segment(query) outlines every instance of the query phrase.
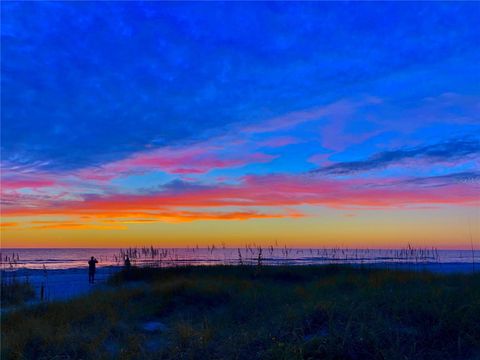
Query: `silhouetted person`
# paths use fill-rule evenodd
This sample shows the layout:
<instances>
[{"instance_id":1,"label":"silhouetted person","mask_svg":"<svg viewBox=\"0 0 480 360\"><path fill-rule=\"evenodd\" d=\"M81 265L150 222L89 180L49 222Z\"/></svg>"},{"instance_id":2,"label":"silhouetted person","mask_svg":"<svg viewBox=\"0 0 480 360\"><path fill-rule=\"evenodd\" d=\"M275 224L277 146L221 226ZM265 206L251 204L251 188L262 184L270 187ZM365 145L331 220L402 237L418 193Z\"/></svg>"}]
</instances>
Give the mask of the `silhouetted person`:
<instances>
[{"instance_id":1,"label":"silhouetted person","mask_svg":"<svg viewBox=\"0 0 480 360\"><path fill-rule=\"evenodd\" d=\"M94 282L96 268L96 264L99 262L92 256L90 260L88 261L89 269L89 283L93 284Z\"/></svg>"},{"instance_id":2,"label":"silhouetted person","mask_svg":"<svg viewBox=\"0 0 480 360\"><path fill-rule=\"evenodd\" d=\"M126 271L130 270L131 266L131 264L128 254L125 258L124 263L125 270L128 270Z\"/></svg>"}]
</instances>

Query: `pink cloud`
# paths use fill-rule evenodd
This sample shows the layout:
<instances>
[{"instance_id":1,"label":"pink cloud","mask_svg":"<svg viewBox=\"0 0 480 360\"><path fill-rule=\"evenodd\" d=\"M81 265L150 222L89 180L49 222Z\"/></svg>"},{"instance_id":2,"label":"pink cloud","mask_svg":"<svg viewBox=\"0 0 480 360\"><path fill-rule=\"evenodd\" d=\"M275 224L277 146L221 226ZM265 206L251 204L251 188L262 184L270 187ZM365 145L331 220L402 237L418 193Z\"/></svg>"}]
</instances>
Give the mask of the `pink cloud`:
<instances>
[{"instance_id":1,"label":"pink cloud","mask_svg":"<svg viewBox=\"0 0 480 360\"><path fill-rule=\"evenodd\" d=\"M266 140L258 143L258 146L263 147L269 147L276 148L285 146L298 143L302 141L301 140L297 138L290 136L283 136L281 137L277 137L269 139Z\"/></svg>"},{"instance_id":2,"label":"pink cloud","mask_svg":"<svg viewBox=\"0 0 480 360\"><path fill-rule=\"evenodd\" d=\"M9 191L13 191L23 189L37 189L55 186L59 181L58 177L46 172L33 169L28 169L17 167L10 163L3 163L2 161L0 183L2 192Z\"/></svg>"},{"instance_id":3,"label":"pink cloud","mask_svg":"<svg viewBox=\"0 0 480 360\"><path fill-rule=\"evenodd\" d=\"M116 194L86 198L82 201L66 201L46 203L40 208L27 208L13 205L5 209L4 214L11 215L60 214L64 215L95 214L118 212L147 211L155 212L188 207L206 208L231 206L240 208L260 206L283 207L302 205L317 205L335 208L389 208L394 207L399 208L420 205L454 204L463 205L472 205L477 201L478 189L474 185L457 183L440 187L419 187L409 183L399 183L397 179L393 180L383 179L378 181L361 179L333 180L304 176L267 175L263 176L246 176L238 185L222 185L215 188L193 188L180 192L165 191L152 194L133 195Z\"/></svg>"},{"instance_id":4,"label":"pink cloud","mask_svg":"<svg viewBox=\"0 0 480 360\"><path fill-rule=\"evenodd\" d=\"M35 189L54 186L57 183L53 180L47 179L39 179L17 178L7 178L1 180L1 184L2 190L15 190L28 188Z\"/></svg>"},{"instance_id":5,"label":"pink cloud","mask_svg":"<svg viewBox=\"0 0 480 360\"><path fill-rule=\"evenodd\" d=\"M225 147L217 146L207 146L202 143L185 147L173 148L164 148L136 153L125 159L109 163L100 167L83 169L75 173L80 179L90 180L107 181L120 176L135 174L140 174L153 171L161 171L172 174L202 174L217 169L232 168L244 166L253 163L264 163L269 162L275 158L275 156L258 152L240 151L234 153L224 152Z\"/></svg>"},{"instance_id":6,"label":"pink cloud","mask_svg":"<svg viewBox=\"0 0 480 360\"><path fill-rule=\"evenodd\" d=\"M328 154L317 154L312 156L308 158L308 161L314 164L319 165L325 166L331 164L330 160L329 162L329 158L332 154L330 153L326 153Z\"/></svg>"},{"instance_id":7,"label":"pink cloud","mask_svg":"<svg viewBox=\"0 0 480 360\"><path fill-rule=\"evenodd\" d=\"M258 124L248 126L242 129L243 132L248 133L259 133L272 132L292 128L306 122L317 120L319 120L323 117L337 117L342 116L342 117L352 114L357 105L353 102L345 100L341 100L334 103L327 105L313 108L305 110L297 111L268 120Z\"/></svg>"}]
</instances>

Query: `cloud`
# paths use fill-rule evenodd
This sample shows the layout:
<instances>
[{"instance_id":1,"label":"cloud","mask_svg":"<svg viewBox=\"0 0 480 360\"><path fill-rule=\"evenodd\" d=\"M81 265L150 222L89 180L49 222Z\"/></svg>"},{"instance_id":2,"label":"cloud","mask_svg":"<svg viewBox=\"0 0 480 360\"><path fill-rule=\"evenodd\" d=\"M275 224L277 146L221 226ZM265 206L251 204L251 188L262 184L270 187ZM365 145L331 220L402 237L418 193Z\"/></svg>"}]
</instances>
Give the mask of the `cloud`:
<instances>
[{"instance_id":1,"label":"cloud","mask_svg":"<svg viewBox=\"0 0 480 360\"><path fill-rule=\"evenodd\" d=\"M410 179L403 180L402 183L408 184L412 184L429 187L442 187L449 186L453 184L465 184L480 185L480 172L459 172L450 174L434 176L422 177L417 177Z\"/></svg>"},{"instance_id":2,"label":"cloud","mask_svg":"<svg viewBox=\"0 0 480 360\"><path fill-rule=\"evenodd\" d=\"M297 144L303 141L301 139L290 136L281 136L279 137L275 137L262 141L257 144L260 147L266 147L277 148L293 144Z\"/></svg>"},{"instance_id":3,"label":"cloud","mask_svg":"<svg viewBox=\"0 0 480 360\"><path fill-rule=\"evenodd\" d=\"M1 184L2 190L15 190L28 188L31 189L36 189L46 187L50 187L56 184L54 180L30 179L20 179L22 178L8 179L1 179Z\"/></svg>"},{"instance_id":4,"label":"cloud","mask_svg":"<svg viewBox=\"0 0 480 360\"><path fill-rule=\"evenodd\" d=\"M399 163L411 160L419 160L431 162L442 162L468 158L480 154L480 140L473 138L464 138L460 139L454 139L436 144L386 151L378 153L365 160L359 161L343 162L327 166L310 171L310 173L326 174L331 175L347 175L359 172L363 172L387 167Z\"/></svg>"},{"instance_id":5,"label":"cloud","mask_svg":"<svg viewBox=\"0 0 480 360\"><path fill-rule=\"evenodd\" d=\"M278 210L300 205L318 205L333 208L399 208L422 204L453 204L469 206L476 203L478 196L478 188L468 183L452 183L445 187L420 187L410 183L399 184L397 179L380 179L376 182L372 179L321 179L308 176L266 175L262 176L247 176L238 184L224 184L209 188L196 188L180 191L178 187L168 188L156 193L142 194L114 194L90 196L80 201L66 201L44 202L42 207L33 208L19 207L13 204L3 209L4 216L61 215L88 218L141 218L146 219L155 218L169 220L176 218L183 220L198 220L212 218L219 220L247 217L296 217L302 214L282 210ZM277 210L270 213L258 213L255 207L270 207ZM211 211L225 207L234 207L234 211ZM199 210L191 213L184 208L196 208Z\"/></svg>"},{"instance_id":6,"label":"cloud","mask_svg":"<svg viewBox=\"0 0 480 360\"><path fill-rule=\"evenodd\" d=\"M204 174L216 169L238 168L253 163L266 163L276 158L276 156L259 152L254 149L247 148L230 143L225 143L226 140L222 138L214 138L208 143L202 142L184 146L172 147L168 147L135 153L124 159L109 163L96 167L88 167L75 172L75 175L84 180L108 181L117 177L146 173L156 171L160 171L172 174Z\"/></svg>"},{"instance_id":7,"label":"cloud","mask_svg":"<svg viewBox=\"0 0 480 360\"><path fill-rule=\"evenodd\" d=\"M352 113L357 105L355 103L345 100L340 100L336 102L322 106L305 110L295 111L289 113L260 123L244 127L242 131L246 133L250 133L254 134L259 133L264 133L282 130L287 130L306 122L321 120L324 117L340 117L348 115Z\"/></svg>"},{"instance_id":8,"label":"cloud","mask_svg":"<svg viewBox=\"0 0 480 360\"><path fill-rule=\"evenodd\" d=\"M114 222L127 223L125 224L151 222L172 222L176 223L196 221L203 220L201 221L210 220L238 220L261 219L275 218L296 217L300 217L304 215L288 213L287 214L277 213L264 213L256 211L240 211L220 212L198 211L197 212L191 211L165 211L156 213L142 214L142 219L113 220ZM119 214L116 216L135 218L135 214Z\"/></svg>"},{"instance_id":9,"label":"cloud","mask_svg":"<svg viewBox=\"0 0 480 360\"><path fill-rule=\"evenodd\" d=\"M163 211L143 213L121 212L111 213L94 213L80 216L78 221L30 221L31 229L40 230L126 230L130 224L148 224L161 222L176 223L182 223L195 221L222 220L239 221L243 220L294 217L304 216L295 212L283 213L267 213L255 211L219 211L215 212L207 211L188 211L170 210L168 211ZM1 227L15 227L19 224L12 222L10 223L2 223ZM78 218L78 215L71 215Z\"/></svg>"},{"instance_id":10,"label":"cloud","mask_svg":"<svg viewBox=\"0 0 480 360\"><path fill-rule=\"evenodd\" d=\"M1 222L0 224L0 228L13 228L18 226L20 224L17 222Z\"/></svg>"},{"instance_id":11,"label":"cloud","mask_svg":"<svg viewBox=\"0 0 480 360\"><path fill-rule=\"evenodd\" d=\"M56 222L58 223L53 222L53 223L42 225L37 226L33 226L32 229L39 230L125 230L128 228L124 225L97 225L85 223L77 222Z\"/></svg>"},{"instance_id":12,"label":"cloud","mask_svg":"<svg viewBox=\"0 0 480 360\"><path fill-rule=\"evenodd\" d=\"M51 174L43 172L34 165L31 167L14 164L8 162L2 161L0 169L0 183L2 192L9 191L13 191L21 189L38 189L47 187L51 187L57 184L58 178Z\"/></svg>"},{"instance_id":13,"label":"cloud","mask_svg":"<svg viewBox=\"0 0 480 360\"><path fill-rule=\"evenodd\" d=\"M206 185L195 183L184 181L185 180L176 179L160 186L159 188L163 191L175 193L182 193L201 190L205 190L214 188L214 185Z\"/></svg>"}]
</instances>

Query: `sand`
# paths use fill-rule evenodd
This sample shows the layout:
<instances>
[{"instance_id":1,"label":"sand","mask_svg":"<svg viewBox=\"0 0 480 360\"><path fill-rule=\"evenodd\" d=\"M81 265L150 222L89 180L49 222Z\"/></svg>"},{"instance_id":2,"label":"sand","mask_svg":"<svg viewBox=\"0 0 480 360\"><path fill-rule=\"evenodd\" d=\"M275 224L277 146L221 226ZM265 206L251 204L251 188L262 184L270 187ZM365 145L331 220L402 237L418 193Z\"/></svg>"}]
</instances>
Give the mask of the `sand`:
<instances>
[{"instance_id":1,"label":"sand","mask_svg":"<svg viewBox=\"0 0 480 360\"><path fill-rule=\"evenodd\" d=\"M15 275L18 279L23 280L28 279L33 285L37 294L37 301L40 300L41 289L43 284L44 290L44 300L49 301L64 300L86 294L92 291L107 288L106 281L110 276L121 269L121 267L101 267L97 269L95 284L88 284L88 268L79 269L47 270L47 272L40 270L19 269L15 271ZM466 263L438 263L420 264L379 263L375 264L353 265L371 268L382 268L403 270L424 271L430 271L436 273L452 274L453 273L472 273L474 269L472 264ZM480 272L480 264L475 264L475 272ZM9 272L6 276L13 276L13 272Z\"/></svg>"},{"instance_id":2,"label":"sand","mask_svg":"<svg viewBox=\"0 0 480 360\"><path fill-rule=\"evenodd\" d=\"M40 270L20 269L15 271L15 275L11 272L6 276L16 276L20 280L28 280L34 286L38 300L40 300L42 285L44 289L44 300L51 301L68 299L85 294L91 291L106 287L106 279L121 268L117 267L105 267L96 269L95 284L89 284L88 279L88 269L76 269L48 270L46 271Z\"/></svg>"}]
</instances>

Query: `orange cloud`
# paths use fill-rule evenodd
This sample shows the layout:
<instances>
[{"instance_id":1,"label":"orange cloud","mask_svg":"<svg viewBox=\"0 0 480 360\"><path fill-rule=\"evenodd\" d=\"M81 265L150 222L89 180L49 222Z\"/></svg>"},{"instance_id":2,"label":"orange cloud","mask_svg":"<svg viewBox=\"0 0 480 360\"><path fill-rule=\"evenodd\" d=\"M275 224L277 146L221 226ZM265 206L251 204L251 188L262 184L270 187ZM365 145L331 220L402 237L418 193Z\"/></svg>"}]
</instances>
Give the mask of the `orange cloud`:
<instances>
[{"instance_id":1,"label":"orange cloud","mask_svg":"<svg viewBox=\"0 0 480 360\"><path fill-rule=\"evenodd\" d=\"M127 224L141 224L163 222L179 223L190 222L200 220L241 220L269 218L299 217L303 215L294 213L284 214L269 214L252 211L216 212L171 211L162 211L160 212L138 212L117 212L84 214L80 215L73 213L69 213L70 216L78 217L80 221L30 221L31 229L41 230L50 229L91 230L120 230L127 229ZM101 222L99 224L91 222Z\"/></svg>"},{"instance_id":2,"label":"orange cloud","mask_svg":"<svg viewBox=\"0 0 480 360\"><path fill-rule=\"evenodd\" d=\"M1 223L0 224L0 228L8 228L17 227L19 225L18 222L3 222Z\"/></svg>"},{"instance_id":3,"label":"orange cloud","mask_svg":"<svg viewBox=\"0 0 480 360\"><path fill-rule=\"evenodd\" d=\"M188 222L200 220L246 220L251 219L274 218L299 217L303 216L302 214L289 212L285 214L281 213L261 213L254 211L215 212L208 212L176 211L167 211L143 213L124 213L120 212L114 213L101 213L80 216L85 219L94 219L99 220L105 223L115 223L130 224L143 223L166 222L173 222L177 223L182 222Z\"/></svg>"},{"instance_id":4,"label":"orange cloud","mask_svg":"<svg viewBox=\"0 0 480 360\"><path fill-rule=\"evenodd\" d=\"M126 230L128 227L121 225L97 225L85 223L73 222L49 222L48 224L37 226L32 227L32 229L39 230L53 229L84 230Z\"/></svg>"}]
</instances>

